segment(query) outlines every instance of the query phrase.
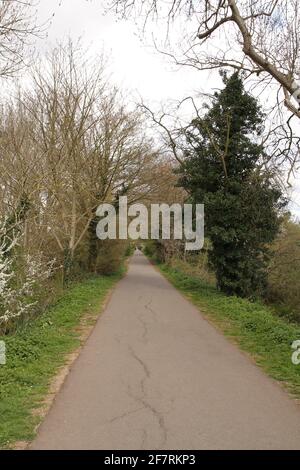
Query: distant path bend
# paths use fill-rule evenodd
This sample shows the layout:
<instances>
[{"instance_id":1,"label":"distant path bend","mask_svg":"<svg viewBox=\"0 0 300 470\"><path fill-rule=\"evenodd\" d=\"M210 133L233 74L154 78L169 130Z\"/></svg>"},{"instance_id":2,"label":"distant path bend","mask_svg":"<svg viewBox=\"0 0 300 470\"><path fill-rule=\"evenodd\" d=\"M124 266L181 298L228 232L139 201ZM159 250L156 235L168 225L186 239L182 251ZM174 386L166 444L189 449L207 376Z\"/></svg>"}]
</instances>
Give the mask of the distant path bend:
<instances>
[{"instance_id":1,"label":"distant path bend","mask_svg":"<svg viewBox=\"0 0 300 470\"><path fill-rule=\"evenodd\" d=\"M300 408L277 384L270 379L242 353L207 322L196 309L174 289L141 253L136 253L131 261L128 274L117 286L108 305L71 370L48 415L41 426L31 449L192 449L300 449Z\"/></svg>"}]
</instances>

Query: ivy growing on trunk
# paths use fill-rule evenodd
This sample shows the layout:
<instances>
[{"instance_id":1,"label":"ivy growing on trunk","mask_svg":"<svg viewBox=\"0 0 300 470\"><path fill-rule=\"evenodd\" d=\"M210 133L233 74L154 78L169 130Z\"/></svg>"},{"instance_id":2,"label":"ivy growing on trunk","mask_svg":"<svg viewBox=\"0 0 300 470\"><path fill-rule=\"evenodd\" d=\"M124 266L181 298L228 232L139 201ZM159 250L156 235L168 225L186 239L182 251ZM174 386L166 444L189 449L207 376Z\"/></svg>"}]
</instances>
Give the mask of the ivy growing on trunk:
<instances>
[{"instance_id":1,"label":"ivy growing on trunk","mask_svg":"<svg viewBox=\"0 0 300 470\"><path fill-rule=\"evenodd\" d=\"M218 286L224 293L246 297L252 297L263 294L266 287L266 274L269 255L268 246L274 239L280 227L280 211L286 203L282 197L282 193L270 171L262 170L261 162L265 156L265 150L259 140L263 127L264 116L256 99L246 92L239 74L235 73L229 77L223 72L224 90L215 93L213 101L202 118L199 114L191 123L186 131L185 160L180 170L180 183L189 193L194 203L205 203L205 222L206 234L211 242L209 261L216 274Z\"/></svg>"}]
</instances>

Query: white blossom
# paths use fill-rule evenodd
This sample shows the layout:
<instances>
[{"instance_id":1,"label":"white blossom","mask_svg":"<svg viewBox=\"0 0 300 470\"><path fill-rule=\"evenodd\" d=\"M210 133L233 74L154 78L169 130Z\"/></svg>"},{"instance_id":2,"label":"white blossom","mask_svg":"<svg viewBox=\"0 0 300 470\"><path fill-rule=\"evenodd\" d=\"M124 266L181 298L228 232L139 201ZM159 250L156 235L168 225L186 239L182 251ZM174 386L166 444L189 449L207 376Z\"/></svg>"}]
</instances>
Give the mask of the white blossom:
<instances>
[{"instance_id":1,"label":"white blossom","mask_svg":"<svg viewBox=\"0 0 300 470\"><path fill-rule=\"evenodd\" d=\"M0 226L0 330L3 330L10 323L31 313L36 306L37 301L32 299L37 289L52 275L55 269L55 259L45 263L39 254L35 255L29 254L23 257L23 262L22 269L17 273L19 260L15 256L13 249L19 242L20 235L15 235L14 238L7 243L5 228L5 219Z\"/></svg>"}]
</instances>

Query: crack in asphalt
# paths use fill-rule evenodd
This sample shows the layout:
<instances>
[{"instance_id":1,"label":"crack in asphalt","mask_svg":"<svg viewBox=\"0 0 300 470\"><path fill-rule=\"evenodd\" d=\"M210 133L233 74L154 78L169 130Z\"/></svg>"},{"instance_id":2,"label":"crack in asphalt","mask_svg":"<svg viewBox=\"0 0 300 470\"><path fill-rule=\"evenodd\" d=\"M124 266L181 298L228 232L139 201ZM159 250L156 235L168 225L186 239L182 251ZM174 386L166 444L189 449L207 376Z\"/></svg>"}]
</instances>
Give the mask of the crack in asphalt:
<instances>
[{"instance_id":1,"label":"crack in asphalt","mask_svg":"<svg viewBox=\"0 0 300 470\"><path fill-rule=\"evenodd\" d=\"M142 325L143 329L142 338L143 342L147 342L148 330L148 325L146 320L143 316L142 314L137 317ZM156 312L150 307L152 303L152 299L151 299L144 305L144 309L149 311L152 315L156 316ZM140 301L142 298L142 296L140 296L139 299Z\"/></svg>"},{"instance_id":2,"label":"crack in asphalt","mask_svg":"<svg viewBox=\"0 0 300 470\"><path fill-rule=\"evenodd\" d=\"M144 318L141 316L138 317L140 322L141 323L143 328L142 339L144 343L147 342L148 330L148 325Z\"/></svg>"},{"instance_id":3,"label":"crack in asphalt","mask_svg":"<svg viewBox=\"0 0 300 470\"><path fill-rule=\"evenodd\" d=\"M141 450L144 450L144 446L145 446L147 440L148 434L146 429L143 429L142 434Z\"/></svg>"},{"instance_id":4,"label":"crack in asphalt","mask_svg":"<svg viewBox=\"0 0 300 470\"><path fill-rule=\"evenodd\" d=\"M130 384L128 384L128 395L143 406L122 414L111 419L108 423L112 423L125 418L144 409L150 411L157 421L161 432L161 443L159 448L165 444L167 440L167 430L163 414L156 409L146 398L147 393L146 390L146 381L151 378L151 373L149 368L145 361L142 360L137 354L130 344L128 345L128 349L132 358L139 364L143 371L143 376L140 382L141 396L137 396L133 394L130 388ZM143 343L147 343L147 338L149 331L149 327L148 323L141 313L138 318L143 327L142 338ZM152 307L151 309L152 302L151 298L144 306L144 310L149 311L155 318L157 314ZM144 449L148 436L147 430L143 428L142 434L141 449ZM137 300L142 301L143 297L142 294ZM114 338L119 342L120 342L120 338Z\"/></svg>"},{"instance_id":5,"label":"crack in asphalt","mask_svg":"<svg viewBox=\"0 0 300 470\"><path fill-rule=\"evenodd\" d=\"M157 314L157 312L152 308L151 307L152 303L152 299L150 299L148 303L143 307L147 310L156 318Z\"/></svg>"},{"instance_id":6,"label":"crack in asphalt","mask_svg":"<svg viewBox=\"0 0 300 470\"><path fill-rule=\"evenodd\" d=\"M144 373L144 376L141 381L140 384L143 395L146 395L145 384L146 380L150 378L151 374L149 369L145 362L139 357L137 355L131 346L129 346L129 349L130 353L134 359L138 362L143 369Z\"/></svg>"},{"instance_id":7,"label":"crack in asphalt","mask_svg":"<svg viewBox=\"0 0 300 470\"><path fill-rule=\"evenodd\" d=\"M123 419L129 416L142 410L143 410L143 407L140 407L133 410L128 411L120 415L116 416L108 421L110 424Z\"/></svg>"},{"instance_id":8,"label":"crack in asphalt","mask_svg":"<svg viewBox=\"0 0 300 470\"><path fill-rule=\"evenodd\" d=\"M145 382L152 377L149 369L147 365L136 353L130 345L128 348L131 355L135 360L140 365L144 372L143 377L140 382L141 396L137 396L132 393L129 384L128 387L128 392L129 396L137 401L142 404L144 408L150 411L156 419L158 423L161 434L161 443L159 447L160 448L164 446L167 440L167 429L164 418L163 414L159 411L147 401L146 396ZM141 445L142 449L145 442L145 438L144 433Z\"/></svg>"}]
</instances>

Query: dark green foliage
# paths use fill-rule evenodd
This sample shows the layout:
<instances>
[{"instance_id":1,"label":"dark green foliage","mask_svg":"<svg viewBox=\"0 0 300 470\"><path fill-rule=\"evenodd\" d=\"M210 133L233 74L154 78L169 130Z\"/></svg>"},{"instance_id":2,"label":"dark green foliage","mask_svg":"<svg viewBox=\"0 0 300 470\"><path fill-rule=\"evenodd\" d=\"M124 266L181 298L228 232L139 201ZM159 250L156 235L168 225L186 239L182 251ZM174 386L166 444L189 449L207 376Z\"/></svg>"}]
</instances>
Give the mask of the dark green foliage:
<instances>
[{"instance_id":1,"label":"dark green foliage","mask_svg":"<svg viewBox=\"0 0 300 470\"><path fill-rule=\"evenodd\" d=\"M264 293L266 286L266 269L268 258L267 245L273 241L279 229L279 209L285 204L281 199L281 191L275 184L270 173L259 170L259 164L264 154L264 148L256 142L262 129L263 115L256 100L245 92L242 81L237 72L229 78L223 73L225 87L221 92L215 93L215 100L204 117L193 120L186 134L186 160L181 170L180 184L190 193L194 203L205 203L205 221L206 235L210 238L212 247L209 254L209 261L215 271L218 285L223 292L244 297L251 297Z\"/></svg>"},{"instance_id":2,"label":"dark green foliage","mask_svg":"<svg viewBox=\"0 0 300 470\"><path fill-rule=\"evenodd\" d=\"M103 241L99 240L97 242L97 255L95 261L95 272L99 274L110 275L116 272L119 268L125 255L127 246L127 242L123 240L110 240L108 239Z\"/></svg>"},{"instance_id":3,"label":"dark green foliage","mask_svg":"<svg viewBox=\"0 0 300 470\"><path fill-rule=\"evenodd\" d=\"M159 263L164 262L166 261L165 256L165 252L163 243L159 240L150 240L146 242L143 250L144 254Z\"/></svg>"},{"instance_id":4,"label":"dark green foliage","mask_svg":"<svg viewBox=\"0 0 300 470\"><path fill-rule=\"evenodd\" d=\"M88 267L90 271L90 272L95 273L96 271L97 248L99 241L97 237L96 230L98 222L98 218L95 216L90 223L88 231Z\"/></svg>"}]
</instances>

